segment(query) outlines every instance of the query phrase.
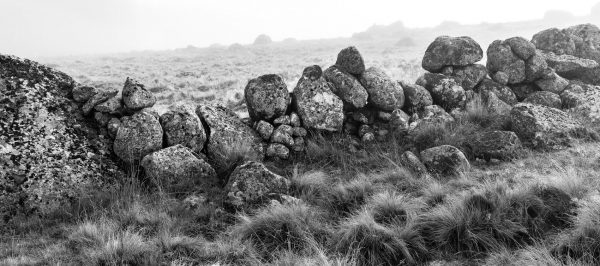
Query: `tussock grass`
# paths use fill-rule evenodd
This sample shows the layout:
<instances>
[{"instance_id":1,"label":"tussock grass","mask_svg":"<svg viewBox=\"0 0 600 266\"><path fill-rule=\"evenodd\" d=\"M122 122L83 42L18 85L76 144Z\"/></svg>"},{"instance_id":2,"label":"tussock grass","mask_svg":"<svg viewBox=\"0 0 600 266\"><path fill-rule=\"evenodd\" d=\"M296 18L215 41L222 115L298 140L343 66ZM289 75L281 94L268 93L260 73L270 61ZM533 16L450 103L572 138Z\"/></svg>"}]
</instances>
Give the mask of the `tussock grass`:
<instances>
[{"instance_id":1,"label":"tussock grass","mask_svg":"<svg viewBox=\"0 0 600 266\"><path fill-rule=\"evenodd\" d=\"M560 236L557 241L558 245L555 247L554 252L558 257L564 260L577 260L590 262L596 264L600 263L600 197L596 195L589 199L579 208L577 217L574 220L574 226L572 230Z\"/></svg>"}]
</instances>

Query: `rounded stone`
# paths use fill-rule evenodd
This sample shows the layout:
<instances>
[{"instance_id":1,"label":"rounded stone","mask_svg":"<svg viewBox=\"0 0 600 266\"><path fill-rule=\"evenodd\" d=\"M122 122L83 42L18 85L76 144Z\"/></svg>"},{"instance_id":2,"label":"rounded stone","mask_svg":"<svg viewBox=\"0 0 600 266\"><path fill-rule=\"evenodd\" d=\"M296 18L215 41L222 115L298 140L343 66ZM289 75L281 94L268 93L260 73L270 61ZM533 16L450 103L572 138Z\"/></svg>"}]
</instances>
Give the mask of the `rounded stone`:
<instances>
[{"instance_id":1,"label":"rounded stone","mask_svg":"<svg viewBox=\"0 0 600 266\"><path fill-rule=\"evenodd\" d=\"M522 102L525 102L550 107L558 109L561 109L562 105L562 101L560 96L558 94L547 91L539 91L531 94Z\"/></svg>"},{"instance_id":2,"label":"rounded stone","mask_svg":"<svg viewBox=\"0 0 600 266\"><path fill-rule=\"evenodd\" d=\"M128 77L125 82L122 92L122 97L123 103L126 108L131 111L139 110L145 108L152 107L156 102L156 97L149 91L145 87L142 83L138 81Z\"/></svg>"},{"instance_id":3,"label":"rounded stone","mask_svg":"<svg viewBox=\"0 0 600 266\"><path fill-rule=\"evenodd\" d=\"M458 148L448 145L443 145L427 149L421 152L421 156L423 163L428 169L432 173L439 177L453 177L464 173L470 170L470 163L462 152Z\"/></svg>"},{"instance_id":4,"label":"rounded stone","mask_svg":"<svg viewBox=\"0 0 600 266\"><path fill-rule=\"evenodd\" d=\"M351 46L341 50L338 54L336 62L336 66L348 73L358 75L362 74L365 70L365 66L364 61L360 53L356 47Z\"/></svg>"},{"instance_id":5,"label":"rounded stone","mask_svg":"<svg viewBox=\"0 0 600 266\"><path fill-rule=\"evenodd\" d=\"M367 103L368 96L369 96L367 91L360 83L355 77L348 73L343 71L336 66L332 66L324 71L324 76L327 81L332 84L331 89L336 95L340 97L345 104L351 109L355 109L364 107Z\"/></svg>"},{"instance_id":6,"label":"rounded stone","mask_svg":"<svg viewBox=\"0 0 600 266\"><path fill-rule=\"evenodd\" d=\"M191 149L192 152L199 153L203 150L207 138L204 126L197 115L194 106L182 104L173 104L167 112L160 116L159 120L164 132L164 138L167 146L173 146L179 144Z\"/></svg>"},{"instance_id":7,"label":"rounded stone","mask_svg":"<svg viewBox=\"0 0 600 266\"><path fill-rule=\"evenodd\" d=\"M433 105L433 100L431 95L427 89L422 86L414 84L402 83L402 85L405 95L405 108L409 113L413 113L418 112L422 110L427 106Z\"/></svg>"},{"instance_id":8,"label":"rounded stone","mask_svg":"<svg viewBox=\"0 0 600 266\"><path fill-rule=\"evenodd\" d=\"M436 73L441 71L446 66L466 66L480 61L483 57L483 51L478 43L469 37L458 37L440 36L435 39L428 47L424 55L422 62L422 67L427 71Z\"/></svg>"},{"instance_id":9,"label":"rounded stone","mask_svg":"<svg viewBox=\"0 0 600 266\"><path fill-rule=\"evenodd\" d=\"M271 121L285 114L288 108L290 101L289 93L286 85L281 76L273 74L267 74L250 80L246 86L244 92L246 102L250 118L255 121L263 120L267 121Z\"/></svg>"},{"instance_id":10,"label":"rounded stone","mask_svg":"<svg viewBox=\"0 0 600 266\"><path fill-rule=\"evenodd\" d=\"M343 103L341 99L332 92L328 83L322 78L316 80L312 80L305 78L301 78L293 91L294 104L297 112L305 128L330 131L337 131L341 130L344 120Z\"/></svg>"},{"instance_id":11,"label":"rounded stone","mask_svg":"<svg viewBox=\"0 0 600 266\"><path fill-rule=\"evenodd\" d=\"M133 163L140 160L147 155L162 148L163 138L163 131L158 119L152 115L145 112L140 112L130 116L121 117L121 124L118 129L113 145L113 149L116 155L122 160L127 163Z\"/></svg>"},{"instance_id":12,"label":"rounded stone","mask_svg":"<svg viewBox=\"0 0 600 266\"><path fill-rule=\"evenodd\" d=\"M291 183L283 177L272 172L259 162L249 161L235 168L230 177L225 189L229 203L238 208L250 205L268 202L270 194L286 194Z\"/></svg>"},{"instance_id":13,"label":"rounded stone","mask_svg":"<svg viewBox=\"0 0 600 266\"><path fill-rule=\"evenodd\" d=\"M361 75L360 82L368 93L368 100L373 106L382 110L391 111L395 109L399 109L403 107L405 102L403 89L397 82L392 80L384 71L376 67L370 67Z\"/></svg>"}]
</instances>

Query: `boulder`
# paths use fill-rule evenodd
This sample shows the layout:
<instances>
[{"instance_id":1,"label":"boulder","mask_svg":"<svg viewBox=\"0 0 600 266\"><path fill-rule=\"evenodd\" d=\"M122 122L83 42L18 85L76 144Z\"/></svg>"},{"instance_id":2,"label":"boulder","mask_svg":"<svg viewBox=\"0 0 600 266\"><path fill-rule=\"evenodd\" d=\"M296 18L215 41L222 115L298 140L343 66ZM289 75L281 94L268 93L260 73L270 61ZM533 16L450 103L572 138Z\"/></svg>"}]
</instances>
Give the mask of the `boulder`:
<instances>
[{"instance_id":1,"label":"boulder","mask_svg":"<svg viewBox=\"0 0 600 266\"><path fill-rule=\"evenodd\" d=\"M554 72L552 72L552 73L542 79L536 81L535 83L541 90L546 91L552 92L558 94L559 94L569 85L569 81L561 77Z\"/></svg>"},{"instance_id":2,"label":"boulder","mask_svg":"<svg viewBox=\"0 0 600 266\"><path fill-rule=\"evenodd\" d=\"M488 131L477 134L476 136L470 144L473 154L476 158L482 158L488 161L491 159L508 160L514 159L522 148L521 141L515 133L511 131Z\"/></svg>"},{"instance_id":3,"label":"boulder","mask_svg":"<svg viewBox=\"0 0 600 266\"><path fill-rule=\"evenodd\" d=\"M508 84L516 84L525 81L526 75L526 66L525 61L512 52L511 46L507 43L496 39L489 47L487 51L487 69L491 75L496 75L497 72L501 72L508 76Z\"/></svg>"},{"instance_id":4,"label":"boulder","mask_svg":"<svg viewBox=\"0 0 600 266\"><path fill-rule=\"evenodd\" d=\"M294 143L292 135L293 133L293 129L291 126L287 125L281 125L276 128L271 136L270 142L273 143L278 143L283 144L287 147L291 147L295 144Z\"/></svg>"},{"instance_id":5,"label":"boulder","mask_svg":"<svg viewBox=\"0 0 600 266\"><path fill-rule=\"evenodd\" d=\"M123 108L122 99L119 97L115 96L95 106L94 109L95 110L99 112L105 113L113 115L122 115L123 113Z\"/></svg>"},{"instance_id":6,"label":"boulder","mask_svg":"<svg viewBox=\"0 0 600 266\"><path fill-rule=\"evenodd\" d=\"M539 49L561 55L565 54L572 55L576 55L576 44L574 39L572 35L563 30L560 30L556 28L552 28L540 32L534 35L532 39L532 43Z\"/></svg>"},{"instance_id":7,"label":"boulder","mask_svg":"<svg viewBox=\"0 0 600 266\"><path fill-rule=\"evenodd\" d=\"M128 77L125 82L122 92L122 100L125 108L131 111L142 110L140 109L151 107L156 103L156 98L151 92L147 90L143 84L138 81Z\"/></svg>"},{"instance_id":8,"label":"boulder","mask_svg":"<svg viewBox=\"0 0 600 266\"><path fill-rule=\"evenodd\" d=\"M368 93L366 90L355 77L348 73L343 71L336 66L332 66L325 70L323 74L326 80L332 84L330 87L334 94L340 97L347 107L351 109L355 109L363 107L367 104Z\"/></svg>"},{"instance_id":9,"label":"boulder","mask_svg":"<svg viewBox=\"0 0 600 266\"><path fill-rule=\"evenodd\" d=\"M72 94L73 100L80 103L84 103L86 102L91 98L98 93L98 91L95 87L87 86L78 86L74 88L73 87Z\"/></svg>"},{"instance_id":10,"label":"boulder","mask_svg":"<svg viewBox=\"0 0 600 266\"><path fill-rule=\"evenodd\" d=\"M173 104L166 113L160 116L159 120L164 132L164 138L166 146L172 146L180 144L190 149L195 153L200 153L204 148L207 139L205 130L201 120L197 115L193 106L184 104Z\"/></svg>"},{"instance_id":11,"label":"boulder","mask_svg":"<svg viewBox=\"0 0 600 266\"><path fill-rule=\"evenodd\" d=\"M524 84L519 84L511 85L510 88L512 90L516 97L517 101L521 102L531 94L537 91L541 91L540 90L538 86L532 83L522 83Z\"/></svg>"},{"instance_id":12,"label":"boulder","mask_svg":"<svg viewBox=\"0 0 600 266\"><path fill-rule=\"evenodd\" d=\"M428 90L423 87L419 85L414 84L402 83L403 90L405 94L405 108L409 113L413 113L418 112L422 110L427 106L433 105L433 100Z\"/></svg>"},{"instance_id":13,"label":"boulder","mask_svg":"<svg viewBox=\"0 0 600 266\"><path fill-rule=\"evenodd\" d=\"M586 59L590 59L600 63L600 30L597 26L590 24L581 24L561 30L554 28L545 30L534 35L532 41L538 49L548 52L552 52L558 55L570 55Z\"/></svg>"},{"instance_id":14,"label":"boulder","mask_svg":"<svg viewBox=\"0 0 600 266\"><path fill-rule=\"evenodd\" d=\"M475 91L481 93L487 91L492 92L501 100L510 105L513 105L517 103L517 98L514 92L508 87L494 81L490 79L485 79L476 87Z\"/></svg>"},{"instance_id":15,"label":"boulder","mask_svg":"<svg viewBox=\"0 0 600 266\"><path fill-rule=\"evenodd\" d=\"M417 177L420 178L427 178L430 176L426 167L416 155L410 151L405 151L401 156L401 160L402 166L403 166Z\"/></svg>"},{"instance_id":16,"label":"boulder","mask_svg":"<svg viewBox=\"0 0 600 266\"><path fill-rule=\"evenodd\" d=\"M510 115L512 130L516 133L523 143L533 147L533 148L543 150L557 150L570 146L574 138L586 134L586 129L580 122L568 114L560 110L544 106L527 103L521 103L514 106L511 111Z\"/></svg>"},{"instance_id":17,"label":"boulder","mask_svg":"<svg viewBox=\"0 0 600 266\"><path fill-rule=\"evenodd\" d=\"M558 109L561 109L562 105L561 97L558 94L547 91L540 91L530 94L523 102L541 105Z\"/></svg>"},{"instance_id":18,"label":"boulder","mask_svg":"<svg viewBox=\"0 0 600 266\"><path fill-rule=\"evenodd\" d=\"M281 76L273 74L267 74L250 80L245 87L244 94L250 118L254 121L264 120L270 122L286 113L290 100L289 92L286 85Z\"/></svg>"},{"instance_id":19,"label":"boulder","mask_svg":"<svg viewBox=\"0 0 600 266\"><path fill-rule=\"evenodd\" d=\"M108 91L101 91L97 93L93 96L83 105L82 109L83 115L87 115L93 110L95 106L104 102L116 96L118 92L117 90L112 90Z\"/></svg>"},{"instance_id":20,"label":"boulder","mask_svg":"<svg viewBox=\"0 0 600 266\"><path fill-rule=\"evenodd\" d=\"M343 103L341 99L332 92L328 83L322 78L315 80L303 77L299 81L293 91L293 95L295 108L302 121L304 128L331 131L337 131L341 130L344 120Z\"/></svg>"},{"instance_id":21,"label":"boulder","mask_svg":"<svg viewBox=\"0 0 600 266\"><path fill-rule=\"evenodd\" d=\"M219 180L214 169L205 161L196 157L191 149L179 144L160 150L147 155L143 158L140 164L144 170L146 176L154 185L168 193L181 193L192 192L197 189L205 189L208 187L219 185Z\"/></svg>"},{"instance_id":22,"label":"boulder","mask_svg":"<svg viewBox=\"0 0 600 266\"><path fill-rule=\"evenodd\" d=\"M421 152L421 157L423 163L431 173L439 177L451 177L460 175L470 170L470 163L462 152L458 148L448 145L443 145L427 149Z\"/></svg>"},{"instance_id":23,"label":"boulder","mask_svg":"<svg viewBox=\"0 0 600 266\"><path fill-rule=\"evenodd\" d=\"M523 60L527 60L534 56L536 52L536 48L535 45L526 39L522 37L513 37L506 40L505 39L505 43L509 46L510 46L512 52L521 59Z\"/></svg>"},{"instance_id":24,"label":"boulder","mask_svg":"<svg viewBox=\"0 0 600 266\"><path fill-rule=\"evenodd\" d=\"M217 171L223 170L227 168L227 161L232 154L241 154L247 159L261 161L264 157L264 144L261 137L257 132L241 121L239 117L231 110L221 105L201 105L196 108L196 113L200 118L204 125L208 127L208 133L206 147L206 154Z\"/></svg>"},{"instance_id":25,"label":"boulder","mask_svg":"<svg viewBox=\"0 0 600 266\"><path fill-rule=\"evenodd\" d=\"M126 116L121 118L121 124L117 131L113 146L114 153L122 160L127 163L133 163L138 161L148 154L161 149L163 142L163 131L158 119L152 115L146 112L139 112L131 116Z\"/></svg>"},{"instance_id":26,"label":"boulder","mask_svg":"<svg viewBox=\"0 0 600 266\"><path fill-rule=\"evenodd\" d=\"M549 66L554 69L559 76L571 80L576 80L595 85L600 85L600 64L593 60L581 58L569 55L556 55L551 52L549 53L545 53L544 56Z\"/></svg>"},{"instance_id":27,"label":"boulder","mask_svg":"<svg viewBox=\"0 0 600 266\"><path fill-rule=\"evenodd\" d=\"M109 137L113 139L116 137L118 130L118 129L121 125L121 123L120 119L114 117L110 119L107 125L107 130Z\"/></svg>"},{"instance_id":28,"label":"boulder","mask_svg":"<svg viewBox=\"0 0 600 266\"><path fill-rule=\"evenodd\" d=\"M259 162L249 161L237 167L234 171L233 171L225 188L227 194L228 202L235 207L242 208L251 205L264 203L269 201L269 197L273 194L284 194L289 190L290 182L283 177L272 172Z\"/></svg>"},{"instance_id":29,"label":"boulder","mask_svg":"<svg viewBox=\"0 0 600 266\"><path fill-rule=\"evenodd\" d=\"M351 46L341 50L338 54L337 59L335 65L344 71L351 74L357 75L361 75L365 70L365 66L363 58L355 46Z\"/></svg>"},{"instance_id":30,"label":"boulder","mask_svg":"<svg viewBox=\"0 0 600 266\"><path fill-rule=\"evenodd\" d=\"M575 84L575 83L568 86L560 95L562 100L563 108L568 109L572 113L594 123L600 123L600 86L595 86L579 83L581 84Z\"/></svg>"},{"instance_id":31,"label":"boulder","mask_svg":"<svg viewBox=\"0 0 600 266\"><path fill-rule=\"evenodd\" d=\"M274 130L274 126L271 124L265 121L261 120L262 121L257 122L255 126L255 129L262 138L262 139L266 141L270 140Z\"/></svg>"},{"instance_id":32,"label":"boulder","mask_svg":"<svg viewBox=\"0 0 600 266\"><path fill-rule=\"evenodd\" d=\"M422 67L429 72L438 73L446 66L465 66L473 64L479 61L483 58L483 51L478 43L469 37L458 37L440 36L433 41L428 47L424 55L422 62Z\"/></svg>"},{"instance_id":33,"label":"boulder","mask_svg":"<svg viewBox=\"0 0 600 266\"><path fill-rule=\"evenodd\" d=\"M449 111L456 108L463 108L466 101L466 97L464 89L452 78L440 74L430 73L426 73L417 80L416 84L423 87L429 91L433 99L433 103L442 107L446 110Z\"/></svg>"},{"instance_id":34,"label":"boulder","mask_svg":"<svg viewBox=\"0 0 600 266\"><path fill-rule=\"evenodd\" d=\"M462 67L454 67L451 75L457 83L459 83L464 90L471 90L475 88L487 75L487 69L485 66L478 64L471 65Z\"/></svg>"},{"instance_id":35,"label":"boulder","mask_svg":"<svg viewBox=\"0 0 600 266\"><path fill-rule=\"evenodd\" d=\"M311 65L313 66L306 67L303 71L302 77L313 81L319 80L322 76L323 72L320 66L318 65Z\"/></svg>"},{"instance_id":36,"label":"boulder","mask_svg":"<svg viewBox=\"0 0 600 266\"><path fill-rule=\"evenodd\" d=\"M402 108L405 102L403 89L397 82L392 80L384 71L376 67L371 67L363 72L360 78L360 82L368 93L368 100L371 105L380 109L390 111Z\"/></svg>"},{"instance_id":37,"label":"boulder","mask_svg":"<svg viewBox=\"0 0 600 266\"><path fill-rule=\"evenodd\" d=\"M533 82L546 76L552 71L548 66L547 62L546 62L545 58L541 52L536 52L533 56L526 60L525 73L525 82Z\"/></svg>"},{"instance_id":38,"label":"boulder","mask_svg":"<svg viewBox=\"0 0 600 266\"><path fill-rule=\"evenodd\" d=\"M40 213L45 214L64 209L70 203L76 203L77 199L87 196L88 189L99 190L110 182L123 178L125 174L112 159L110 148L110 140L101 136L99 129L93 122L83 116L79 104L71 99L76 82L66 74L30 60L22 59L12 56L0 55L0 217L3 225L24 214Z\"/></svg>"},{"instance_id":39,"label":"boulder","mask_svg":"<svg viewBox=\"0 0 600 266\"><path fill-rule=\"evenodd\" d=\"M419 121L421 122L425 121L429 123L445 123L454 121L454 118L449 114L442 108L439 106L435 105L431 105L426 107L425 107L422 111L418 113Z\"/></svg>"},{"instance_id":40,"label":"boulder","mask_svg":"<svg viewBox=\"0 0 600 266\"><path fill-rule=\"evenodd\" d=\"M273 158L277 158L281 159L286 160L289 158L290 152L289 148L284 145L285 144L277 143L271 143L267 146L266 155L268 157Z\"/></svg>"}]
</instances>

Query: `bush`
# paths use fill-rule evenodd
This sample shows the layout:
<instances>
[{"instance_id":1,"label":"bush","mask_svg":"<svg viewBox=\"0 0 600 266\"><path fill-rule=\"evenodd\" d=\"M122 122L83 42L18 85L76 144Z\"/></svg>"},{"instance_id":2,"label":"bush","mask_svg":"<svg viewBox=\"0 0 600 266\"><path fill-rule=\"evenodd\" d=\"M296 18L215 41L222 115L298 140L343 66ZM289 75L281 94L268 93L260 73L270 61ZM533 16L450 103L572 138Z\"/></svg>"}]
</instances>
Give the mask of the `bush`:
<instances>
[{"instance_id":1,"label":"bush","mask_svg":"<svg viewBox=\"0 0 600 266\"><path fill-rule=\"evenodd\" d=\"M372 215L375 222L386 225L405 225L409 219L413 219L416 215L424 206L421 202L401 195L394 192L387 191L375 195L367 202L366 207Z\"/></svg>"},{"instance_id":2,"label":"bush","mask_svg":"<svg viewBox=\"0 0 600 266\"><path fill-rule=\"evenodd\" d=\"M347 215L361 207L366 201L375 191L374 185L369 180L362 178L357 178L348 182L340 183L336 185L328 191L323 199L321 204L337 215Z\"/></svg>"},{"instance_id":3,"label":"bush","mask_svg":"<svg viewBox=\"0 0 600 266\"><path fill-rule=\"evenodd\" d=\"M240 218L241 222L233 229L232 234L239 237L242 241L250 241L261 256L266 259L272 259L272 255L277 252L284 251L290 251L297 252L309 250L325 242L330 233L327 228L324 222L322 213L302 203L296 204L272 205L259 210L257 214L253 216L242 215Z\"/></svg>"}]
</instances>

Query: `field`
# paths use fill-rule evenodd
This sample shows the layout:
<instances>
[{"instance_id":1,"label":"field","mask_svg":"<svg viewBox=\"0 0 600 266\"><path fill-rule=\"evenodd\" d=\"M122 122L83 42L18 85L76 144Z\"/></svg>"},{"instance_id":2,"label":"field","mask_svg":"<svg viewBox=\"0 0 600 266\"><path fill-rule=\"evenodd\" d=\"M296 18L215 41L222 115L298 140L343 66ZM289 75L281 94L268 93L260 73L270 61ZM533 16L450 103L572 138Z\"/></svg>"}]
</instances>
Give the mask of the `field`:
<instances>
[{"instance_id":1,"label":"field","mask_svg":"<svg viewBox=\"0 0 600 266\"><path fill-rule=\"evenodd\" d=\"M352 138L342 134L321 134L313 131L305 154L294 156L287 162L270 161L265 164L273 171L292 181L291 195L301 201L282 204L276 203L245 212L235 213L222 206L219 194L205 199L186 200L162 193L157 188L148 186L137 178L137 169L132 169L131 176L108 191L93 191L69 207L46 217L24 217L15 219L9 228L12 238L0 244L0 264L17 265L400 265L599 265L600 250L600 144L582 140L566 150L555 152L521 151L517 159L506 162L475 159L466 148L474 133L484 129L492 117L479 113L474 114L442 127L423 129L411 135L391 135L383 140L354 147ZM243 114L243 89L249 79L268 73L280 74L285 80L289 90L293 89L304 67L315 64L326 67L334 63L339 50L351 44L359 48L368 66L380 66L394 79L414 82L423 72L419 64L427 42L417 38L416 45L399 45L397 39L385 39L379 42L338 39L323 41L289 41L262 46L235 46L200 49L192 47L173 51L132 53L104 56L54 58L41 61L67 73L81 83L103 88L121 88L127 76L143 81L159 99L155 108L161 113L173 102L203 103L221 101ZM443 143L462 148L474 167L468 172L455 178L437 178L419 175L402 166L402 153L409 149L420 151ZM231 160L239 160L244 154L231 154Z\"/></svg>"}]
</instances>

